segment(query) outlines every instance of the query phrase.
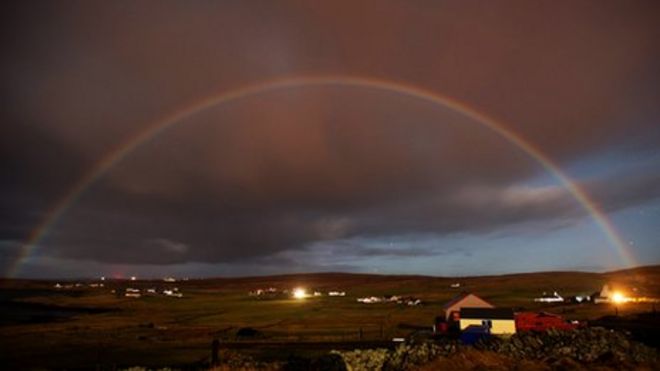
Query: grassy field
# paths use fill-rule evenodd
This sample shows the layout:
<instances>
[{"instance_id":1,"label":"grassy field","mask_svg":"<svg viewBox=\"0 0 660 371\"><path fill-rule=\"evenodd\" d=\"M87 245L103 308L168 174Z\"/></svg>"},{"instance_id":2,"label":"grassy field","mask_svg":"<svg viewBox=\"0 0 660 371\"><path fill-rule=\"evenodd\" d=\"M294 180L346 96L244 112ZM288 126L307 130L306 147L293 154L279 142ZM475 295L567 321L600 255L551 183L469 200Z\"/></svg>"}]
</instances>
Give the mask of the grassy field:
<instances>
[{"instance_id":1,"label":"grassy field","mask_svg":"<svg viewBox=\"0 0 660 371\"><path fill-rule=\"evenodd\" d=\"M472 292L499 306L530 310L546 310L564 315L568 319L588 320L614 314L615 308L610 304L545 306L532 302L543 291L558 291L564 296L597 292L604 283L630 291L636 287L638 295L660 297L660 266L601 274L573 272L553 272L465 278L444 278L417 276L391 276L344 274L317 274L225 279L194 280L172 283L141 281L137 282L111 281L103 288L53 289L54 282L9 280L0 281L0 295L13 298L13 302L39 303L51 308L91 308L108 311L93 314L83 313L53 321L24 321L20 323L4 323L0 329L0 366L88 368L98 365L113 365L178 366L195 364L209 356L211 340L218 337L226 347L248 344L245 350L266 359L286 356L287 352L326 351L327 345L315 348L313 343L326 342L335 347L354 347L357 341L377 341L406 336L419 329L430 329L443 304L462 291ZM346 291L346 297L313 297L300 300L289 298L262 300L249 296L247 292L260 288L275 287L283 290L299 286L323 292L334 290ZM136 299L119 297L110 290L126 286L146 288L177 286L184 294L183 298L156 296ZM359 296L405 295L421 299L424 305L408 306L392 303L362 304L355 301ZM637 304L627 303L616 308L620 315L652 311L652 304ZM258 339L236 340L236 330L249 326L261 332ZM286 352L270 345L291 342L306 343L287 348ZM451 289L450 283L461 282L461 289Z\"/></svg>"}]
</instances>

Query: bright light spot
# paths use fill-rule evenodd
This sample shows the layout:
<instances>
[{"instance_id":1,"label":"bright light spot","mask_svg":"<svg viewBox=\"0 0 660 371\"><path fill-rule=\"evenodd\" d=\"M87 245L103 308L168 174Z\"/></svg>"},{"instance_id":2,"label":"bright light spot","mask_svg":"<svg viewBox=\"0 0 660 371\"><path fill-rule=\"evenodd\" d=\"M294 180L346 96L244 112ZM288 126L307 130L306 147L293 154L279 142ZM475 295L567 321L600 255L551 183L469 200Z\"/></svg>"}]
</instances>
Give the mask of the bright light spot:
<instances>
[{"instance_id":1,"label":"bright light spot","mask_svg":"<svg viewBox=\"0 0 660 371\"><path fill-rule=\"evenodd\" d=\"M293 297L297 299L303 299L308 296L307 295L306 290L302 288L295 288L293 292Z\"/></svg>"},{"instance_id":2,"label":"bright light spot","mask_svg":"<svg viewBox=\"0 0 660 371\"><path fill-rule=\"evenodd\" d=\"M611 297L612 301L617 304L622 303L626 301L626 299L622 293L618 292L614 292Z\"/></svg>"}]
</instances>

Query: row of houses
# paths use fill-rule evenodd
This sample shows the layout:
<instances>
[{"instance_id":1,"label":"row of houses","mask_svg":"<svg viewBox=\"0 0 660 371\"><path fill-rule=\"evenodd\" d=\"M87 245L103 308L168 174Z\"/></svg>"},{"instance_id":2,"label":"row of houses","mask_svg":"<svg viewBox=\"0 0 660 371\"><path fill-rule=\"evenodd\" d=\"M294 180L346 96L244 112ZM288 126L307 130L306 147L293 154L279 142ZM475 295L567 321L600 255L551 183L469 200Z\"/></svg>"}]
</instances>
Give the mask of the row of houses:
<instances>
[{"instance_id":1,"label":"row of houses","mask_svg":"<svg viewBox=\"0 0 660 371\"><path fill-rule=\"evenodd\" d=\"M534 302L551 304L562 303L573 303L577 304L586 303L596 303L609 302L610 293L606 284L603 289L603 290L589 294L583 294L565 297L561 295L556 291L550 292L543 292L541 296L533 299Z\"/></svg>"},{"instance_id":2,"label":"row of houses","mask_svg":"<svg viewBox=\"0 0 660 371\"><path fill-rule=\"evenodd\" d=\"M67 283L63 284L59 283L56 283L53 287L56 289L66 289L83 288L87 287L92 288L103 288L105 284L101 283Z\"/></svg>"},{"instance_id":3,"label":"row of houses","mask_svg":"<svg viewBox=\"0 0 660 371\"><path fill-rule=\"evenodd\" d=\"M364 304L385 303L393 303L406 305L411 306L416 306L422 304L422 300L414 297L391 295L393 296L377 297L376 296L357 298L356 301Z\"/></svg>"},{"instance_id":4,"label":"row of houses","mask_svg":"<svg viewBox=\"0 0 660 371\"><path fill-rule=\"evenodd\" d=\"M269 287L267 288L260 288L248 292L248 295L260 299L283 299L292 297L297 298L303 298L312 296L315 297L327 296L334 297L342 297L346 296L346 291L329 291L325 292L319 291L314 291L309 295L304 288L284 289L279 289L275 287Z\"/></svg>"},{"instance_id":5,"label":"row of houses","mask_svg":"<svg viewBox=\"0 0 660 371\"><path fill-rule=\"evenodd\" d=\"M131 298L139 298L143 296L158 296L160 295L169 297L182 298L184 294L176 287L172 288L160 289L154 287L150 288L143 289L128 287L123 290L123 296ZM121 295L121 290L113 290L110 292Z\"/></svg>"},{"instance_id":6,"label":"row of houses","mask_svg":"<svg viewBox=\"0 0 660 371\"><path fill-rule=\"evenodd\" d=\"M597 304L608 303L619 304L627 302L659 302L656 298L641 296L637 288L634 287L630 290L620 290L612 289L609 285L605 284L600 291L596 291L590 294L584 293L572 296L564 297L557 292L548 293L544 292L542 296L534 299L535 302L553 304L557 303L578 304L583 304L588 303Z\"/></svg>"}]
</instances>

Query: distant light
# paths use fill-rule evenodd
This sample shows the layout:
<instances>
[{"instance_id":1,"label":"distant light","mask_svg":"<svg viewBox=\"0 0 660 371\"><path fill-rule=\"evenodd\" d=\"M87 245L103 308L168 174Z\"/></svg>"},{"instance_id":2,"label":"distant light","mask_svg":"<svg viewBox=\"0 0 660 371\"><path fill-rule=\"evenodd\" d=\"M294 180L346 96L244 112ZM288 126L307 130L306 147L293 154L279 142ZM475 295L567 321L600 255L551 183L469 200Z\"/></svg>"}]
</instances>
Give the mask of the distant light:
<instances>
[{"instance_id":1,"label":"distant light","mask_svg":"<svg viewBox=\"0 0 660 371\"><path fill-rule=\"evenodd\" d=\"M101 277L101 279L100 277L101 281L105 281L105 277Z\"/></svg>"},{"instance_id":2,"label":"distant light","mask_svg":"<svg viewBox=\"0 0 660 371\"><path fill-rule=\"evenodd\" d=\"M293 297L296 299L303 299L308 296L307 295L306 290L302 288L295 288L293 292Z\"/></svg>"},{"instance_id":3,"label":"distant light","mask_svg":"<svg viewBox=\"0 0 660 371\"><path fill-rule=\"evenodd\" d=\"M132 281L136 281L137 278L135 276L131 276L130 279Z\"/></svg>"},{"instance_id":4,"label":"distant light","mask_svg":"<svg viewBox=\"0 0 660 371\"><path fill-rule=\"evenodd\" d=\"M627 300L626 299L622 293L618 292L614 292L611 297L611 298L613 302L619 304L619 303L623 303Z\"/></svg>"}]
</instances>

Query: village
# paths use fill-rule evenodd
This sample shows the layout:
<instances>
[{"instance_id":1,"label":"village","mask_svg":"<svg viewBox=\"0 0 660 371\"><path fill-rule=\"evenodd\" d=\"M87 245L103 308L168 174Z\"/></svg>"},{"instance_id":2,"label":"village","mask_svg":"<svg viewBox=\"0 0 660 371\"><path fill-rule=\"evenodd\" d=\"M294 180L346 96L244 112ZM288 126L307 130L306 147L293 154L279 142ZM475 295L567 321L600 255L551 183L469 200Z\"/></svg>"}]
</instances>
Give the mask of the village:
<instances>
[{"instance_id":1,"label":"village","mask_svg":"<svg viewBox=\"0 0 660 371\"><path fill-rule=\"evenodd\" d=\"M123 297L136 299L145 296L160 296L176 298L182 298L184 295L180 288L171 285L179 280L172 277L164 277L161 284L153 281L139 281L136 276L131 276L128 280L118 279L112 280L112 287L109 292L119 298ZM98 282L93 282L57 283L52 286L56 290L93 289L101 289L106 287L106 277L101 277ZM187 282L187 279L182 280ZM133 282L133 285L128 284Z\"/></svg>"},{"instance_id":2,"label":"village","mask_svg":"<svg viewBox=\"0 0 660 371\"><path fill-rule=\"evenodd\" d=\"M34 320L45 321L44 310L53 310L53 322L41 323L40 328L68 328L75 340L77 335L104 339L105 327L124 329L114 346L136 349L143 346L158 352L153 364L169 365L181 356L191 363L209 355L212 341L218 340L220 350L262 359L272 353L258 349L275 349L286 358L287 352L309 355L336 350L346 362L364 360L367 354L379 359L376 353L385 351L393 357L401 346L409 350L427 343L437 354L446 355L459 349L481 349L487 343L497 352L512 352L513 356L549 357L569 352L577 357L597 357L611 350L611 346L593 348L590 339L607 337L616 350L635 340L653 346L658 317L654 314L659 291L652 271L606 274L554 273L457 278L344 274L308 274L266 277L201 279L188 280L178 277L145 278L138 275L80 280L34 282L29 303L19 303L26 319L25 308L35 312ZM166 349L174 341L187 343L186 353L169 353ZM575 345L561 351L569 336L576 336ZM110 360L125 356L114 352L103 357ZM537 348L538 341L557 346ZM22 331L23 325L17 323L15 331ZM143 359L144 353L135 352L136 357ZM17 280L16 287L25 284Z\"/></svg>"},{"instance_id":3,"label":"village","mask_svg":"<svg viewBox=\"0 0 660 371\"><path fill-rule=\"evenodd\" d=\"M637 288L633 287L626 291L613 289L607 283L598 291L568 296L562 296L558 291L542 292L539 296L528 299L532 302L548 306L545 310L528 311L506 307L498 307L474 293L468 292L460 282L452 282L448 288L460 292L439 308L429 334L433 337L447 336L458 338L465 344L473 344L482 339L492 336L506 336L525 331L568 330L587 326L585 322L566 320L562 315L551 313L554 305L611 305L617 314L619 306L625 303L658 303L658 299L636 295ZM139 280L135 275L125 279L115 279L109 280L104 277L90 282L70 282L53 284L53 288L59 290L102 289L108 287L113 295L118 298L166 297L177 298L184 298L184 292L173 283L189 281L187 278L179 279L172 277L165 277L160 280ZM256 288L248 292L248 297L258 300L288 300L301 301L318 299L324 297L342 299L351 297L347 291L335 289L329 290L314 289L310 290L303 287L283 288L272 286ZM420 299L411 295L382 295L380 296L366 296L354 298L354 302L363 305L384 305L393 304L413 307L427 305ZM402 342L405 338L395 337L393 341Z\"/></svg>"},{"instance_id":4,"label":"village","mask_svg":"<svg viewBox=\"0 0 660 371\"><path fill-rule=\"evenodd\" d=\"M470 345L492 336L507 337L519 332L542 332L550 330L570 330L583 328L588 325L586 321L568 320L561 315L552 313L552 308L557 305L611 305L617 315L619 306L628 303L658 303L659 299L634 295L638 290L634 287L626 291L613 289L607 283L598 291L563 297L558 291L544 292L537 297L528 299L532 302L547 306L536 311L516 310L509 307L498 307L473 293L462 291L440 308L441 315L436 316L430 335L434 338L445 337L458 338L464 344ZM280 300L284 299L305 300L323 297L347 297L346 291L329 291L325 293L319 290L311 290L309 294L305 288L279 289L275 287L269 287L251 290L248 295L260 300ZM396 304L410 306L424 305L421 299L405 295L386 295L382 296L368 296L355 298L355 302L362 304ZM453 290L459 290L464 287L457 281L448 286ZM396 337L391 340L397 342L405 341L405 338ZM623 292L632 292L632 296ZM360 328L360 340L363 332Z\"/></svg>"}]
</instances>

